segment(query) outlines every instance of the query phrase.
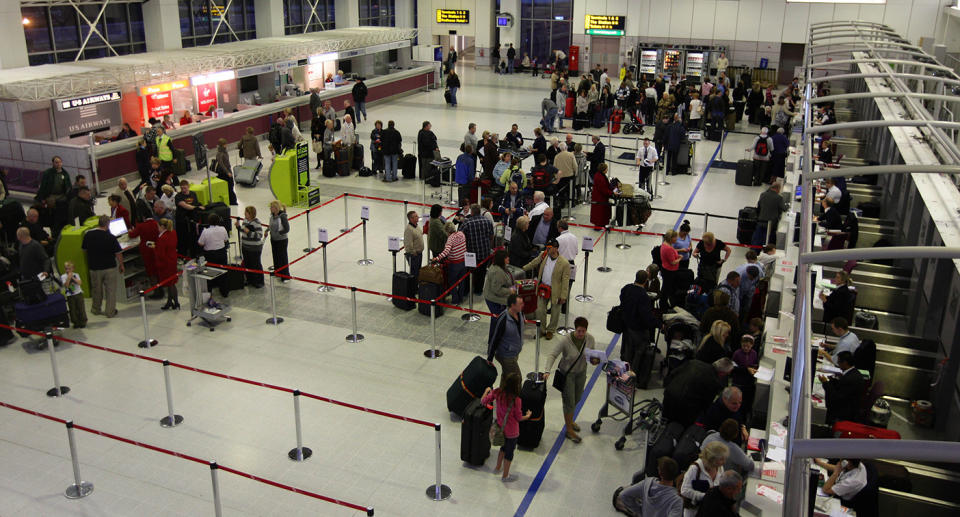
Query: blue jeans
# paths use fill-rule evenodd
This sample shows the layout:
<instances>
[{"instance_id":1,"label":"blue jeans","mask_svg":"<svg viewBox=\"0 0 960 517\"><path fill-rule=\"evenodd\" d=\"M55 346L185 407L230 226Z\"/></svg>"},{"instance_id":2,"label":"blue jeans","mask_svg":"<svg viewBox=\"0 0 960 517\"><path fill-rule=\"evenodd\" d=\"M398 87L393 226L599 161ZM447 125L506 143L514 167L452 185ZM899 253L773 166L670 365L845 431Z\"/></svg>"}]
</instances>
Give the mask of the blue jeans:
<instances>
[{"instance_id":1,"label":"blue jeans","mask_svg":"<svg viewBox=\"0 0 960 517\"><path fill-rule=\"evenodd\" d=\"M447 264L447 279L448 287L454 284L463 276L466 271L463 261L458 263L451 263ZM453 305L460 305L463 299L464 285L468 285L468 279L456 286L450 293L451 297L451 301Z\"/></svg>"},{"instance_id":2,"label":"blue jeans","mask_svg":"<svg viewBox=\"0 0 960 517\"><path fill-rule=\"evenodd\" d=\"M459 87L451 87L449 88L451 99L451 105L456 107L457 103L457 99L456 95L458 88Z\"/></svg>"},{"instance_id":3,"label":"blue jeans","mask_svg":"<svg viewBox=\"0 0 960 517\"><path fill-rule=\"evenodd\" d=\"M556 118L558 113L558 109L551 109L547 113L543 120L544 124L544 130L548 132L554 132L555 128Z\"/></svg>"},{"instance_id":4,"label":"blue jeans","mask_svg":"<svg viewBox=\"0 0 960 517\"><path fill-rule=\"evenodd\" d=\"M356 105L357 122L359 123L361 120L360 114L362 113L364 119L368 119L367 114L365 107L365 101L357 102Z\"/></svg>"},{"instance_id":5,"label":"blue jeans","mask_svg":"<svg viewBox=\"0 0 960 517\"><path fill-rule=\"evenodd\" d=\"M414 278L418 278L419 271L420 271L422 263L422 252L417 254L405 254L405 258L407 261L409 268L409 272Z\"/></svg>"},{"instance_id":6,"label":"blue jeans","mask_svg":"<svg viewBox=\"0 0 960 517\"><path fill-rule=\"evenodd\" d=\"M751 244L755 246L762 246L766 244L765 240L767 239L767 229L768 221L757 221L755 229L751 239Z\"/></svg>"},{"instance_id":7,"label":"blue jeans","mask_svg":"<svg viewBox=\"0 0 960 517\"><path fill-rule=\"evenodd\" d=\"M398 161L398 154L390 154L388 155L384 155L385 180L389 181L393 181L397 179Z\"/></svg>"},{"instance_id":8,"label":"blue jeans","mask_svg":"<svg viewBox=\"0 0 960 517\"><path fill-rule=\"evenodd\" d=\"M509 74L513 74L514 72L514 64L515 60L508 59L507 62L507 73Z\"/></svg>"}]
</instances>

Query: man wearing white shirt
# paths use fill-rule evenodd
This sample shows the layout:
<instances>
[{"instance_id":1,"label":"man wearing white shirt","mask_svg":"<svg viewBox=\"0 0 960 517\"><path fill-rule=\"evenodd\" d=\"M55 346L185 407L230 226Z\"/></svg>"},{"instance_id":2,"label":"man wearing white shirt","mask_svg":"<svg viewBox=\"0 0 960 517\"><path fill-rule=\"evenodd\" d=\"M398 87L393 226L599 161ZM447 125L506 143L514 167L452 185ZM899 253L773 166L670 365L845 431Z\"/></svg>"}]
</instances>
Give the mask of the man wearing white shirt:
<instances>
[{"instance_id":1,"label":"man wearing white shirt","mask_svg":"<svg viewBox=\"0 0 960 517\"><path fill-rule=\"evenodd\" d=\"M558 222L558 229L560 233L556 238L558 244L559 254L569 262L573 263L578 253L578 240L576 236L569 231L569 224L565 219Z\"/></svg>"},{"instance_id":2,"label":"man wearing white shirt","mask_svg":"<svg viewBox=\"0 0 960 517\"><path fill-rule=\"evenodd\" d=\"M645 89L645 93L646 97L655 100L653 101L657 101L657 90L651 85Z\"/></svg>"},{"instance_id":3,"label":"man wearing white shirt","mask_svg":"<svg viewBox=\"0 0 960 517\"><path fill-rule=\"evenodd\" d=\"M636 158L636 163L639 170L639 187L647 192L651 192L649 181L650 176L655 165L659 158L656 149L652 146L649 138L645 138L643 142L643 146Z\"/></svg>"},{"instance_id":4,"label":"man wearing white shirt","mask_svg":"<svg viewBox=\"0 0 960 517\"><path fill-rule=\"evenodd\" d=\"M825 186L827 190L825 197L829 198L833 200L833 205L837 205L842 197L842 192L836 185L832 178L827 178L825 181Z\"/></svg>"},{"instance_id":5,"label":"man wearing white shirt","mask_svg":"<svg viewBox=\"0 0 960 517\"><path fill-rule=\"evenodd\" d=\"M542 215L543 213L549 206L544 200L546 195L541 191L535 191L533 195L535 206L531 210L528 215L531 219L538 215Z\"/></svg>"},{"instance_id":6,"label":"man wearing white shirt","mask_svg":"<svg viewBox=\"0 0 960 517\"><path fill-rule=\"evenodd\" d=\"M831 348L833 350L829 352L821 347L819 354L833 363L837 363L836 357L844 351L854 354L860 345L860 341L857 335L850 331L848 321L844 318L838 316L831 321L830 326L831 330L839 339L836 345L824 344L824 348Z\"/></svg>"},{"instance_id":7,"label":"man wearing white shirt","mask_svg":"<svg viewBox=\"0 0 960 517\"><path fill-rule=\"evenodd\" d=\"M834 465L820 459L815 459L815 463L830 473L822 488L823 492L846 501L851 501L868 483L866 467L857 459L845 459Z\"/></svg>"},{"instance_id":8,"label":"man wearing white shirt","mask_svg":"<svg viewBox=\"0 0 960 517\"><path fill-rule=\"evenodd\" d=\"M599 80L600 87L602 88L602 86L607 84L609 79L608 70L604 68Z\"/></svg>"}]
</instances>

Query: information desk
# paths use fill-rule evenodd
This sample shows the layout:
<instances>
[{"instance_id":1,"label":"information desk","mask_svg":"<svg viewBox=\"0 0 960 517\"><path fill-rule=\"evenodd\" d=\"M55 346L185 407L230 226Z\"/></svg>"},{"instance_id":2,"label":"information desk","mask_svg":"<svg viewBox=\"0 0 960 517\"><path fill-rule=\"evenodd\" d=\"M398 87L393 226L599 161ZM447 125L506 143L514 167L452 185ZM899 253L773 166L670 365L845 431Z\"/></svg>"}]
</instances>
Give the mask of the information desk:
<instances>
[{"instance_id":1,"label":"information desk","mask_svg":"<svg viewBox=\"0 0 960 517\"><path fill-rule=\"evenodd\" d=\"M82 248L83 238L87 231L97 228L98 217L94 216L85 220L79 228L72 225L63 228L56 244L54 258L58 271L64 271L64 265L68 260L74 264L75 272L81 277L83 296L88 298L92 296L92 291L86 252ZM117 300L123 302L129 302L136 299L139 295L139 291L150 287L150 281L146 274L145 268L139 252L139 239L130 239L124 236L119 239L121 247L125 272L119 276L119 283L117 287Z\"/></svg>"}]
</instances>

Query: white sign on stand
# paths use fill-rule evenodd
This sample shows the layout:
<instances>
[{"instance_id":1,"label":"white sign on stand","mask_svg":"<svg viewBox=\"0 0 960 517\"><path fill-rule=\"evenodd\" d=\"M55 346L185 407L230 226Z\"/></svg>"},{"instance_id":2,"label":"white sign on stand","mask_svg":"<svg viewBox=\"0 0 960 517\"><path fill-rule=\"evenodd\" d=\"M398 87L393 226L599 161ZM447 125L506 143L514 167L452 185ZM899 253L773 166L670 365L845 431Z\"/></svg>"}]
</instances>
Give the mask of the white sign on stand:
<instances>
[{"instance_id":1,"label":"white sign on stand","mask_svg":"<svg viewBox=\"0 0 960 517\"><path fill-rule=\"evenodd\" d=\"M476 254L467 251L464 255L464 263L465 267L472 268L477 267Z\"/></svg>"},{"instance_id":2,"label":"white sign on stand","mask_svg":"<svg viewBox=\"0 0 960 517\"><path fill-rule=\"evenodd\" d=\"M388 236L388 251L400 251L400 241L399 237L393 236Z\"/></svg>"},{"instance_id":3,"label":"white sign on stand","mask_svg":"<svg viewBox=\"0 0 960 517\"><path fill-rule=\"evenodd\" d=\"M318 242L321 243L327 243L328 241L328 233L326 228L319 228L318 231Z\"/></svg>"},{"instance_id":4,"label":"white sign on stand","mask_svg":"<svg viewBox=\"0 0 960 517\"><path fill-rule=\"evenodd\" d=\"M504 228L504 240L506 241L510 241L512 237L512 229L509 225Z\"/></svg>"},{"instance_id":5,"label":"white sign on stand","mask_svg":"<svg viewBox=\"0 0 960 517\"><path fill-rule=\"evenodd\" d=\"M582 251L593 251L594 247L594 238L591 236L584 236L582 240Z\"/></svg>"},{"instance_id":6,"label":"white sign on stand","mask_svg":"<svg viewBox=\"0 0 960 517\"><path fill-rule=\"evenodd\" d=\"M369 220L369 210L370 212L369 206L362 206L361 209L361 219L365 220Z\"/></svg>"}]
</instances>

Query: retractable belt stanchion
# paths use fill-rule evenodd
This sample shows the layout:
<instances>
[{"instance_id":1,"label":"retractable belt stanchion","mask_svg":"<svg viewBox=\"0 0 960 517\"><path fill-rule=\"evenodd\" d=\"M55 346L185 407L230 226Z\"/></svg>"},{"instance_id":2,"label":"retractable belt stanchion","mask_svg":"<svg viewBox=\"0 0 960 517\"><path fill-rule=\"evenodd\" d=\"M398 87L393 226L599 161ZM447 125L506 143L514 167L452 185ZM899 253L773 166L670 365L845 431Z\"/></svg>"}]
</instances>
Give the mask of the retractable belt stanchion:
<instances>
[{"instance_id":1,"label":"retractable belt stanchion","mask_svg":"<svg viewBox=\"0 0 960 517\"><path fill-rule=\"evenodd\" d=\"M624 231L621 231L621 242L616 245L616 249L617 248L621 250L626 250L631 249L631 245L627 244L625 241L626 236L628 232ZM627 209L625 206L625 210ZM625 216L626 218L626 213Z\"/></svg>"},{"instance_id":2,"label":"retractable belt stanchion","mask_svg":"<svg viewBox=\"0 0 960 517\"><path fill-rule=\"evenodd\" d=\"M708 230L709 218L709 213L704 213L704 232L705 234Z\"/></svg>"},{"instance_id":3,"label":"retractable belt stanchion","mask_svg":"<svg viewBox=\"0 0 960 517\"><path fill-rule=\"evenodd\" d=\"M391 250L392 258L392 267L393 273L397 273L397 258L398 250Z\"/></svg>"},{"instance_id":4,"label":"retractable belt stanchion","mask_svg":"<svg viewBox=\"0 0 960 517\"><path fill-rule=\"evenodd\" d=\"M174 427L183 422L184 418L180 415L175 414L173 402L172 389L170 374L170 361L165 359L163 362L163 368L165 387L165 392L167 405L168 415L160 419L160 426L167 428Z\"/></svg>"},{"instance_id":5,"label":"retractable belt stanchion","mask_svg":"<svg viewBox=\"0 0 960 517\"><path fill-rule=\"evenodd\" d=\"M158 345L158 340L149 338L149 331L145 300L145 294L143 290L139 290L139 298L141 309L141 313L144 330L144 340L138 343L138 347L143 348L147 348Z\"/></svg>"},{"instance_id":6,"label":"retractable belt stanchion","mask_svg":"<svg viewBox=\"0 0 960 517\"><path fill-rule=\"evenodd\" d=\"M535 359L535 371L527 374L527 379L539 383L543 382L543 376L539 370L540 362L541 336L542 321L538 319L536 323Z\"/></svg>"},{"instance_id":7,"label":"retractable belt stanchion","mask_svg":"<svg viewBox=\"0 0 960 517\"><path fill-rule=\"evenodd\" d=\"M430 312L432 339L432 348L425 351L423 356L434 359L442 356L442 351L437 349L436 312L436 299L431 300Z\"/></svg>"},{"instance_id":8,"label":"retractable belt stanchion","mask_svg":"<svg viewBox=\"0 0 960 517\"><path fill-rule=\"evenodd\" d=\"M364 336L358 332L357 321L357 306L356 295L357 287L350 287L352 304L352 328L353 332L344 339L349 342L356 343L364 340Z\"/></svg>"},{"instance_id":9,"label":"retractable belt stanchion","mask_svg":"<svg viewBox=\"0 0 960 517\"><path fill-rule=\"evenodd\" d=\"M585 254L584 260L583 275L583 285L582 294L576 296L575 299L580 302L592 302L594 298L590 295L587 294L587 284L589 268L589 257L592 250L584 250Z\"/></svg>"},{"instance_id":10,"label":"retractable belt stanchion","mask_svg":"<svg viewBox=\"0 0 960 517\"><path fill-rule=\"evenodd\" d=\"M302 442L302 433L301 420L300 401L301 391L297 388L293 393L295 420L296 443L296 447L288 452L288 456L291 460L299 462L307 459L312 456L312 450L307 447L303 447Z\"/></svg>"},{"instance_id":11,"label":"retractable belt stanchion","mask_svg":"<svg viewBox=\"0 0 960 517\"><path fill-rule=\"evenodd\" d=\"M311 244L311 233L310 214L311 210L306 210L306 223L307 243L307 247L303 249L303 252L306 253L310 252L314 249Z\"/></svg>"},{"instance_id":12,"label":"retractable belt stanchion","mask_svg":"<svg viewBox=\"0 0 960 517\"><path fill-rule=\"evenodd\" d=\"M320 228L318 231L318 237L321 248L323 277L323 285L317 286L317 292L324 293L331 292L335 290L333 286L326 285L328 281L327 274L327 254L326 249L328 241L327 232L326 228Z\"/></svg>"},{"instance_id":13,"label":"retractable belt stanchion","mask_svg":"<svg viewBox=\"0 0 960 517\"><path fill-rule=\"evenodd\" d=\"M362 240L363 258L357 261L357 264L363 266L370 265L374 263L373 259L368 258L367 237L367 224L369 217L369 207L365 206L361 209L362 229Z\"/></svg>"},{"instance_id":14,"label":"retractable belt stanchion","mask_svg":"<svg viewBox=\"0 0 960 517\"><path fill-rule=\"evenodd\" d=\"M93 492L94 487L92 483L83 481L80 474L77 448L74 433L74 425L72 421L66 421L66 425L74 479L74 483L67 487L64 494L69 499L77 499L85 497Z\"/></svg>"},{"instance_id":15,"label":"retractable belt stanchion","mask_svg":"<svg viewBox=\"0 0 960 517\"><path fill-rule=\"evenodd\" d=\"M474 284L473 280L476 269L475 269L469 273L469 309L472 311L474 308ZM480 320L480 316L472 312L466 312L461 316L461 320L471 322Z\"/></svg>"},{"instance_id":16,"label":"retractable belt stanchion","mask_svg":"<svg viewBox=\"0 0 960 517\"><path fill-rule=\"evenodd\" d=\"M214 503L215 517L222 517L222 510L218 477L218 464L214 461L209 464L211 471L211 476L213 496Z\"/></svg>"},{"instance_id":17,"label":"retractable belt stanchion","mask_svg":"<svg viewBox=\"0 0 960 517\"><path fill-rule=\"evenodd\" d=\"M602 238L604 236L602 265L596 269L600 272L611 272L613 268L611 268L606 265L607 261L607 257L608 243L610 239L611 226L608 225L605 230L604 234L602 234Z\"/></svg>"},{"instance_id":18,"label":"retractable belt stanchion","mask_svg":"<svg viewBox=\"0 0 960 517\"><path fill-rule=\"evenodd\" d=\"M46 393L48 397L58 397L64 395L70 391L69 387L60 385L59 373L56 358L53 336L51 332L46 332L45 337L46 345L50 355L53 379L55 384L54 388L49 389Z\"/></svg>"},{"instance_id":19,"label":"retractable belt stanchion","mask_svg":"<svg viewBox=\"0 0 960 517\"><path fill-rule=\"evenodd\" d=\"M344 200L344 226L341 230L341 233L351 232L350 227L348 220L348 202L349 194L345 193L343 198Z\"/></svg>"},{"instance_id":20,"label":"retractable belt stanchion","mask_svg":"<svg viewBox=\"0 0 960 517\"><path fill-rule=\"evenodd\" d=\"M436 484L427 487L426 492L426 496L430 499L436 501L442 501L448 499L452 494L452 489L448 486L442 484L441 479L441 424L435 424L436 446Z\"/></svg>"},{"instance_id":21,"label":"retractable belt stanchion","mask_svg":"<svg viewBox=\"0 0 960 517\"><path fill-rule=\"evenodd\" d=\"M269 324L278 325L284 321L282 317L277 316L276 308L275 287L275 276L276 274L275 269L272 265L270 268L270 296L272 312L272 317L267 319L265 323Z\"/></svg>"}]
</instances>

